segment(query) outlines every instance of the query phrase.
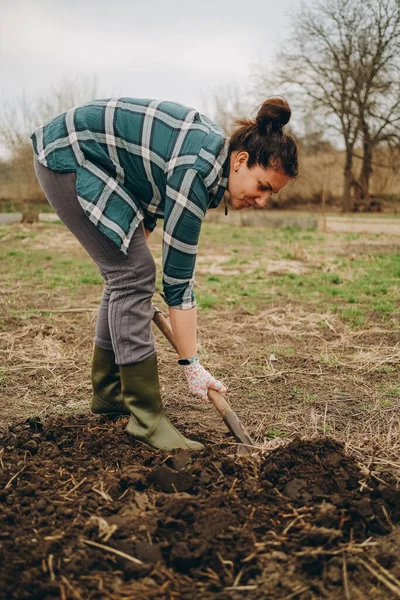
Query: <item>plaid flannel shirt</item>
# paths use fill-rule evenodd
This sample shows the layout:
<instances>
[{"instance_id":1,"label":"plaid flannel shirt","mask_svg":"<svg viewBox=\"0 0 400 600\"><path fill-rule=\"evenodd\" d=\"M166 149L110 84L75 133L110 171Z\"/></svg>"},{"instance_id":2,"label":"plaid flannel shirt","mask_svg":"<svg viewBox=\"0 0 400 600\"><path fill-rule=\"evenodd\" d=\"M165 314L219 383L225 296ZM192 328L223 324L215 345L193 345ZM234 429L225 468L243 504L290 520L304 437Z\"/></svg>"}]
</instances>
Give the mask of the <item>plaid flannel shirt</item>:
<instances>
[{"instance_id":1,"label":"plaid flannel shirt","mask_svg":"<svg viewBox=\"0 0 400 600\"><path fill-rule=\"evenodd\" d=\"M164 219L163 242L163 287L168 305L183 309L193 308L196 304L193 290L196 256L201 225L207 209L218 206L226 189L229 166L229 140L222 129L203 115L190 108L175 103L144 99L118 98L96 100L68 111L37 129L31 136L35 153L42 165L59 172L76 172L77 195L84 212L100 231L118 245L122 252L126 253L135 230L142 221L148 230L153 230L159 217Z\"/></svg>"}]
</instances>

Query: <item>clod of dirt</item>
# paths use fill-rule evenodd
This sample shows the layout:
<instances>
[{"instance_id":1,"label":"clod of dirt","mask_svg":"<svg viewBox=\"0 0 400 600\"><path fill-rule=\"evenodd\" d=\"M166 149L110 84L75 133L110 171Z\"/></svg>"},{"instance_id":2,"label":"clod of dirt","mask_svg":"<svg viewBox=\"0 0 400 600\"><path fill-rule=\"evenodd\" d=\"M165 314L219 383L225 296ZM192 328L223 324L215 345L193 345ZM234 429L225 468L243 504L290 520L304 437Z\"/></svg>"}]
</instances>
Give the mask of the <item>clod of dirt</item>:
<instances>
[{"instance_id":1,"label":"clod of dirt","mask_svg":"<svg viewBox=\"0 0 400 600\"><path fill-rule=\"evenodd\" d=\"M306 487L307 483L307 482L301 479L293 479L287 483L284 489L284 494L290 498L295 499L298 495L299 492Z\"/></svg>"},{"instance_id":2,"label":"clod of dirt","mask_svg":"<svg viewBox=\"0 0 400 600\"><path fill-rule=\"evenodd\" d=\"M149 481L159 487L163 492L181 492L190 490L193 485L193 478L190 472L175 471L164 465L162 466L152 472L149 477Z\"/></svg>"},{"instance_id":3,"label":"clod of dirt","mask_svg":"<svg viewBox=\"0 0 400 600\"><path fill-rule=\"evenodd\" d=\"M136 553L137 558L143 562L150 564L155 564L163 560L162 555L158 547L151 544L150 543L137 540L135 545Z\"/></svg>"},{"instance_id":4,"label":"clod of dirt","mask_svg":"<svg viewBox=\"0 0 400 600\"><path fill-rule=\"evenodd\" d=\"M178 450L170 459L170 463L172 468L176 470L180 470L183 469L191 462L192 458L192 454L189 452L185 450Z\"/></svg>"}]
</instances>

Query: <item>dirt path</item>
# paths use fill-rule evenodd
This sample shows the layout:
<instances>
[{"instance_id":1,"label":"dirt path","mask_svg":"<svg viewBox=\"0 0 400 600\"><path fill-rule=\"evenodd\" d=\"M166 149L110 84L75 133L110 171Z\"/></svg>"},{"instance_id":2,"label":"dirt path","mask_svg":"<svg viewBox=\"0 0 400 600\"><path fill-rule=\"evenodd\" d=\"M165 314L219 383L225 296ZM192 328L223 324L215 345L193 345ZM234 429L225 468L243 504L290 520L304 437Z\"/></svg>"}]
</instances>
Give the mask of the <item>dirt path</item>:
<instances>
[{"instance_id":1,"label":"dirt path","mask_svg":"<svg viewBox=\"0 0 400 600\"><path fill-rule=\"evenodd\" d=\"M346 233L366 233L390 235L396 235L400 236L400 219L380 218L353 216L342 216L338 217L330 216L318 219L318 229L323 232Z\"/></svg>"},{"instance_id":2,"label":"dirt path","mask_svg":"<svg viewBox=\"0 0 400 600\"><path fill-rule=\"evenodd\" d=\"M310 230L316 229L326 233L348 233L353 234L364 233L400 236L400 218L394 218L383 216L378 217L357 215L331 215L321 216L320 210L316 209L315 213L307 212L307 213L288 211L252 211L235 213L231 211L227 217L219 211L211 212L206 217L208 222L222 224L233 224L237 226L276 228L289 227Z\"/></svg>"},{"instance_id":3,"label":"dirt path","mask_svg":"<svg viewBox=\"0 0 400 600\"><path fill-rule=\"evenodd\" d=\"M214 211L207 215L207 221L212 223L228 224L261 227L295 227L308 230L317 228L319 231L337 233L366 233L396 235L400 235L400 218L362 216L358 215L344 216L328 215L322 218L317 210L316 214L306 213L297 213L281 211L277 212L265 211L261 213L257 211L242 213L230 212L229 217L225 217L222 213ZM20 223L22 217L22 213L0 213L0 224ZM42 213L39 217L41 222L57 222L57 216L51 213Z\"/></svg>"}]
</instances>

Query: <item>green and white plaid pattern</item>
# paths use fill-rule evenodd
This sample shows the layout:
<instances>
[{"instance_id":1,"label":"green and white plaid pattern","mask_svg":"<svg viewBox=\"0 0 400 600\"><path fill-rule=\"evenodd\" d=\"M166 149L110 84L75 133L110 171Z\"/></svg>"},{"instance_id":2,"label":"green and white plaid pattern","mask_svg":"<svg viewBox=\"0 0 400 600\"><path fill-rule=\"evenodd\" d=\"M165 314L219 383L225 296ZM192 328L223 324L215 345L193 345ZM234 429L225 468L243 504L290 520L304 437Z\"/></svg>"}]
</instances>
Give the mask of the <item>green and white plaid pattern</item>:
<instances>
[{"instance_id":1,"label":"green and white plaid pattern","mask_svg":"<svg viewBox=\"0 0 400 600\"><path fill-rule=\"evenodd\" d=\"M34 149L41 164L57 172L76 172L78 199L85 213L98 229L119 246L122 252L126 253L133 234L142 219L146 228L153 230L159 217L164 219L163 249L163 286L168 305L187 310L196 305L193 290L195 265L201 224L207 209L217 207L226 189L229 166L229 140L222 129L203 115L192 109L176 103L145 99L118 98L96 100L68 111L42 126L31 136Z\"/></svg>"}]
</instances>

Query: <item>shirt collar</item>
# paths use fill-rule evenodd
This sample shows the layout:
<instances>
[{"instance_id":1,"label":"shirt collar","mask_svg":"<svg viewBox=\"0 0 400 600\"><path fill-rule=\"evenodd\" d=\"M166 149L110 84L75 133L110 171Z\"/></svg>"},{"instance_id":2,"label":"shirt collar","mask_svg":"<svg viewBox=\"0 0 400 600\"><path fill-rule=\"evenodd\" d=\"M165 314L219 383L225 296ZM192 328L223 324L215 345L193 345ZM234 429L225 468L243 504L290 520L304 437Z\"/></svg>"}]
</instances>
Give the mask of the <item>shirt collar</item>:
<instances>
[{"instance_id":1,"label":"shirt collar","mask_svg":"<svg viewBox=\"0 0 400 600\"><path fill-rule=\"evenodd\" d=\"M230 151L228 154L222 166L221 174L219 179L213 189L213 192L211 196L208 204L208 208L216 208L220 203L227 189L229 172L230 158Z\"/></svg>"}]
</instances>

